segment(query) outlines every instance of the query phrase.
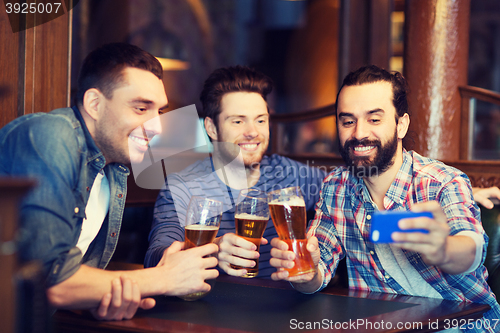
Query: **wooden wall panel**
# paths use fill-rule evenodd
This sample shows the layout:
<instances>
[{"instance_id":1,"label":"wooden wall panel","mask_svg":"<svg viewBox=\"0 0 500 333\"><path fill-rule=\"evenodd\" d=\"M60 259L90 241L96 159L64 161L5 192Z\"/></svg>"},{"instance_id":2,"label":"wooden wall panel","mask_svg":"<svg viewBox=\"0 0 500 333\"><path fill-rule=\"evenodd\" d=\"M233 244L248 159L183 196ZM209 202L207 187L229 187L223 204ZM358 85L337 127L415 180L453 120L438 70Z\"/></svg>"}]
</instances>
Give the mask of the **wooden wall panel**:
<instances>
[{"instance_id":1,"label":"wooden wall panel","mask_svg":"<svg viewBox=\"0 0 500 333\"><path fill-rule=\"evenodd\" d=\"M7 91L0 99L0 128L20 115L37 112L47 112L57 108L69 106L71 22L72 18L71 11L51 21L29 29L13 33L6 11L1 11L0 16L0 45L6 45L0 49L0 88L5 86ZM27 20L36 20L36 17L28 17Z\"/></svg>"},{"instance_id":2,"label":"wooden wall panel","mask_svg":"<svg viewBox=\"0 0 500 333\"><path fill-rule=\"evenodd\" d=\"M71 22L71 11L70 13L43 24L32 29L27 30L26 39L26 45L25 102L24 106L25 110L25 114L36 112L48 112L57 108L69 106L69 78Z\"/></svg>"},{"instance_id":3,"label":"wooden wall panel","mask_svg":"<svg viewBox=\"0 0 500 333\"><path fill-rule=\"evenodd\" d=\"M5 10L3 10L3 6L0 6L0 30L0 54L0 127L18 116L18 104L17 95L18 87L19 53L19 34L14 34L11 27L8 16Z\"/></svg>"}]
</instances>

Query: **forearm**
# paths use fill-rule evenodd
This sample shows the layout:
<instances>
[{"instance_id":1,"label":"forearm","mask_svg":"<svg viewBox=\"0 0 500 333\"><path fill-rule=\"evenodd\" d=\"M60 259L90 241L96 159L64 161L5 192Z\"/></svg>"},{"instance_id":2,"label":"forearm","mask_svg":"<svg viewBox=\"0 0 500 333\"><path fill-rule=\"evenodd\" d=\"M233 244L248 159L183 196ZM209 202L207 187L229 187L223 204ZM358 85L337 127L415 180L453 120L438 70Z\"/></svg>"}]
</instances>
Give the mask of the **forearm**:
<instances>
[{"instance_id":1,"label":"forearm","mask_svg":"<svg viewBox=\"0 0 500 333\"><path fill-rule=\"evenodd\" d=\"M473 239L467 236L462 236L457 235L453 236L448 236L446 246L445 257L442 264L437 266L444 272L450 274L460 274L466 272L470 268L474 261L476 253L476 245Z\"/></svg>"},{"instance_id":2,"label":"forearm","mask_svg":"<svg viewBox=\"0 0 500 333\"><path fill-rule=\"evenodd\" d=\"M111 292L112 280L123 275L138 283L141 295L143 297L159 294L163 292L158 288L161 284L157 282L162 278L155 268L129 271L108 271L87 266L82 265L77 272L69 278L58 284L47 289L47 296L51 305L57 308L72 309L89 309L98 306L104 295Z\"/></svg>"}]
</instances>

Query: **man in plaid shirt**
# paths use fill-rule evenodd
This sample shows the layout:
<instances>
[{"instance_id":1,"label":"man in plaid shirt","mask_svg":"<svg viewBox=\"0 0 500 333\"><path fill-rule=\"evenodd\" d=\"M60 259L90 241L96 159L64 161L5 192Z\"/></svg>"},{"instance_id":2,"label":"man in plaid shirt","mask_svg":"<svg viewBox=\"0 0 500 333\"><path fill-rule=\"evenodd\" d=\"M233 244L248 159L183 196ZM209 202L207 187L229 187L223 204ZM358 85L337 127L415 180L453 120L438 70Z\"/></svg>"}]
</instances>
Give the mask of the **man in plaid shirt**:
<instances>
[{"instance_id":1,"label":"man in plaid shirt","mask_svg":"<svg viewBox=\"0 0 500 333\"><path fill-rule=\"evenodd\" d=\"M486 281L488 274L483 264L486 254L488 238L481 225L479 209L474 201L469 180L465 174L440 162L403 149L402 144L410 123L406 93L406 83L401 74L388 72L375 66L365 66L351 73L345 78L337 97L337 123L341 153L346 165L333 171L324 181L315 216L308 233L309 240L307 247L317 265L316 273L290 278L285 268L293 267L293 255L285 242L273 238L271 265L279 269L271 276L275 280L289 280L297 290L307 293L315 292L325 287L334 275L339 261L346 257L350 288L365 291L402 294L490 304L491 308L484 316L494 326L492 320L500 318L500 308ZM424 217L399 220L400 229L425 229L429 232L392 233L393 244L373 243L369 237L372 214L381 210L432 212L433 218ZM500 329L500 323L495 328L482 326L480 331L489 329L493 332Z\"/></svg>"}]
</instances>

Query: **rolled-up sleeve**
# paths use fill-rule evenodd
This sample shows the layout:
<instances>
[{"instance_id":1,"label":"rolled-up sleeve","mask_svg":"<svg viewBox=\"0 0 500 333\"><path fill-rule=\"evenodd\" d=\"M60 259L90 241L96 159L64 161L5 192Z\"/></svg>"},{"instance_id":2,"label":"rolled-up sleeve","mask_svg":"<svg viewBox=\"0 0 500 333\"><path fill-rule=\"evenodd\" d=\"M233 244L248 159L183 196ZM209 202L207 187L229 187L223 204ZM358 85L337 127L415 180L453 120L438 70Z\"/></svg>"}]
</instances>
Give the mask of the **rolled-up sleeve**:
<instances>
[{"instance_id":1,"label":"rolled-up sleeve","mask_svg":"<svg viewBox=\"0 0 500 333\"><path fill-rule=\"evenodd\" d=\"M485 261L488 243L488 237L483 228L481 223L480 210L474 200L472 193L472 189L469 180L465 174L452 177L449 181L446 181L438 195L438 199L448 220L448 224L450 228L450 235L469 235L475 241L476 245L482 249L482 251L476 251L476 259L473 266L477 267ZM475 238L471 233L477 235ZM474 270L472 266L470 270Z\"/></svg>"}]
</instances>

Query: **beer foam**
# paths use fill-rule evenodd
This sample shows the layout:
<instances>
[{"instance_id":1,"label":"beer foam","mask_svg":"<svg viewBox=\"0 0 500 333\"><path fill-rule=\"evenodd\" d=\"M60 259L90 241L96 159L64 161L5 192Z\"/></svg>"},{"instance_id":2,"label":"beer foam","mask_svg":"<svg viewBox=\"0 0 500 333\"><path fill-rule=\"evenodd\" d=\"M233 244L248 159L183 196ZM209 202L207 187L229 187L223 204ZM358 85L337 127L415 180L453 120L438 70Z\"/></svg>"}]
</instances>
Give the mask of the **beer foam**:
<instances>
[{"instance_id":1,"label":"beer foam","mask_svg":"<svg viewBox=\"0 0 500 333\"><path fill-rule=\"evenodd\" d=\"M279 201L279 199L274 200L270 202L269 203L269 204L278 205L298 206L302 206L305 207L305 202L303 198L297 197L291 197L290 200L286 201Z\"/></svg>"},{"instance_id":2,"label":"beer foam","mask_svg":"<svg viewBox=\"0 0 500 333\"><path fill-rule=\"evenodd\" d=\"M198 224L193 224L185 227L186 229L193 230L218 230L218 226L214 226Z\"/></svg>"},{"instance_id":3,"label":"beer foam","mask_svg":"<svg viewBox=\"0 0 500 333\"><path fill-rule=\"evenodd\" d=\"M253 215L246 213L240 213L242 214L237 214L236 213L235 218L251 220L257 220L268 221L269 219L269 217L266 217Z\"/></svg>"}]
</instances>

